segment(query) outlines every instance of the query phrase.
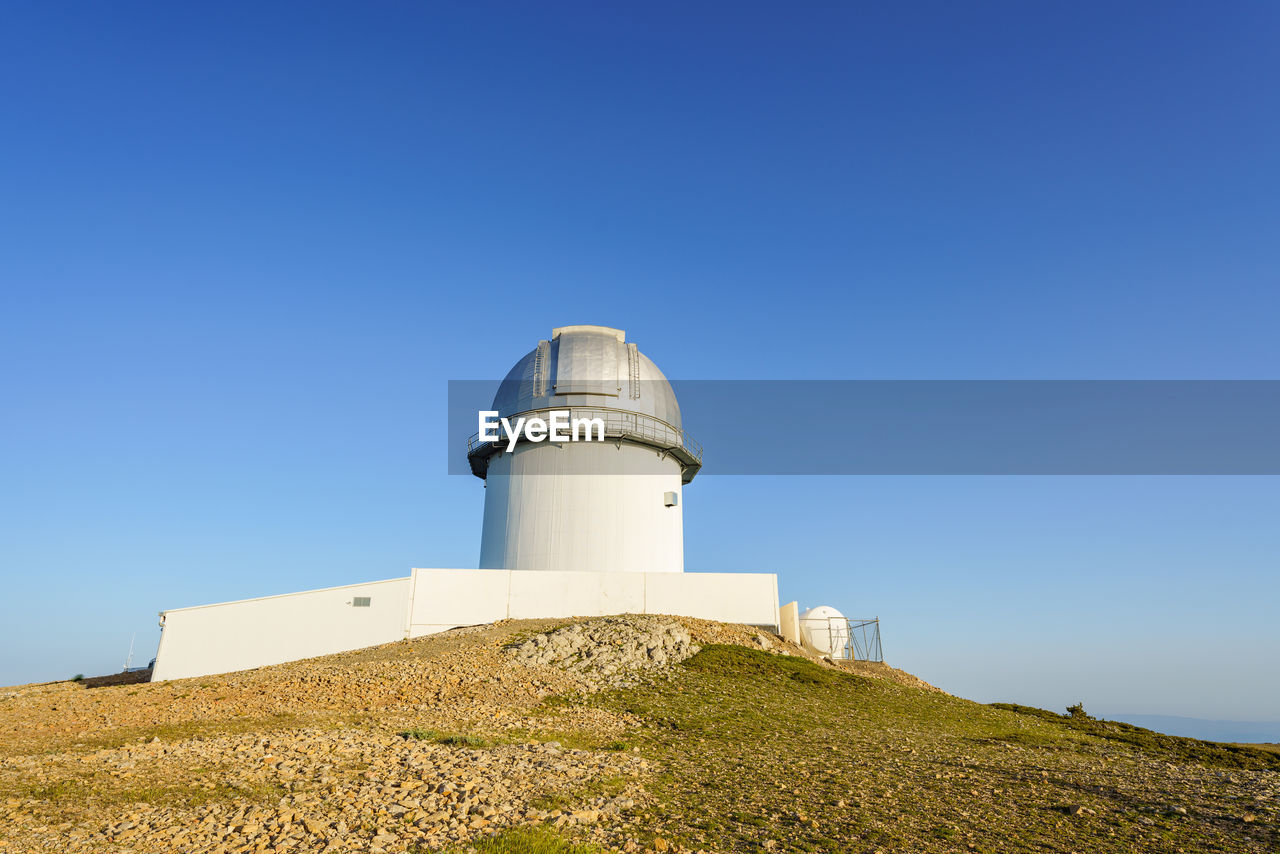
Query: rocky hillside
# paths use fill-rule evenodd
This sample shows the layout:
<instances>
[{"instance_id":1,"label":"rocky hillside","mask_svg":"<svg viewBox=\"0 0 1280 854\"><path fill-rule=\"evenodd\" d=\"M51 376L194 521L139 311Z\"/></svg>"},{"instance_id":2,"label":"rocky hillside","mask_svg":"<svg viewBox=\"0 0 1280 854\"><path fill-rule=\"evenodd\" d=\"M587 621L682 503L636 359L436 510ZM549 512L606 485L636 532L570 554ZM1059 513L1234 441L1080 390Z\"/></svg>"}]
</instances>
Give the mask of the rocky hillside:
<instances>
[{"instance_id":1,"label":"rocky hillside","mask_svg":"<svg viewBox=\"0 0 1280 854\"><path fill-rule=\"evenodd\" d=\"M248 672L163 683L88 688L71 682L0 690L0 852L55 851L171 852L658 851L1276 851L1280 846L1280 754L1166 737L1129 727L1023 708L982 706L944 694L902 672L878 665L833 666L752 629L676 618L620 617L572 622L508 622Z\"/></svg>"}]
</instances>

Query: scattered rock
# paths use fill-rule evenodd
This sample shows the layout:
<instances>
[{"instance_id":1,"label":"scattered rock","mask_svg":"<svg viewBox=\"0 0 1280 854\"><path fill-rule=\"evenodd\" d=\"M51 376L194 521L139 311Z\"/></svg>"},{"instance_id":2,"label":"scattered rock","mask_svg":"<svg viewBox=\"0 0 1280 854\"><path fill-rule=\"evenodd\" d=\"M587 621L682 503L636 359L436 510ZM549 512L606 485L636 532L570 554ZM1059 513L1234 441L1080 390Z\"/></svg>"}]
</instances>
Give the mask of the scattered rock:
<instances>
[{"instance_id":1,"label":"scattered rock","mask_svg":"<svg viewBox=\"0 0 1280 854\"><path fill-rule=\"evenodd\" d=\"M539 634L508 648L515 662L529 666L556 666L587 677L592 687L633 684L636 672L661 668L686 660L701 649L693 640L689 629L675 621L643 616L605 617Z\"/></svg>"},{"instance_id":2,"label":"scattered rock","mask_svg":"<svg viewBox=\"0 0 1280 854\"><path fill-rule=\"evenodd\" d=\"M445 743L452 731L473 732L477 721L488 732L548 726L546 715L532 712L548 695L571 695L599 687L595 671L526 663L517 675L504 646L515 627L497 624L252 671L154 684L105 687L90 691L71 683L23 686L7 691L0 709L0 791L49 791L39 798L10 798L0 810L0 852L126 850L135 854L288 851L344 852L453 848L508 827L543 822L548 814L534 805L544 794L568 798L573 805L563 822L594 829L642 799L648 763L638 753L565 749L558 742L508 744L503 738ZM654 668L692 653L688 632L665 632L671 621L647 619L639 626L611 623L606 636L646 639L645 658ZM556 713L557 727L605 741L623 734L629 719L607 710L575 706ZM159 799L104 808L94 796L132 790L155 790ZM198 734L175 738L128 731L194 723ZM605 778L622 788L609 797L577 801L580 792ZM376 714L379 726L349 724L351 713ZM118 731L117 747L87 748L85 741L111 740Z\"/></svg>"}]
</instances>

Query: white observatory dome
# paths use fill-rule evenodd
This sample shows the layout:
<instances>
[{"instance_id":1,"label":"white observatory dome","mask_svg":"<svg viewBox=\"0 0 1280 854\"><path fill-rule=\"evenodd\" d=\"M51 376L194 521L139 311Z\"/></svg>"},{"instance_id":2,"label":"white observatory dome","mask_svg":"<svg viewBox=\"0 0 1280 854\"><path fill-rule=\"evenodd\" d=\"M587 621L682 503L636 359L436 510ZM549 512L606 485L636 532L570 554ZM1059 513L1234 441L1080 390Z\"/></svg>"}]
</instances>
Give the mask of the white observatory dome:
<instances>
[{"instance_id":1,"label":"white observatory dome","mask_svg":"<svg viewBox=\"0 0 1280 854\"><path fill-rule=\"evenodd\" d=\"M605 441L536 442L522 436L510 450L505 442L478 442L478 435L469 443L468 458L473 474L487 481L480 568L587 571L683 572L681 493L701 467L702 450L683 430L679 404L663 372L617 329L590 325L560 327L519 360L500 384L491 408L514 423L517 416L547 418L550 410L569 410L569 417L603 421Z\"/></svg>"},{"instance_id":2,"label":"white observatory dome","mask_svg":"<svg viewBox=\"0 0 1280 854\"><path fill-rule=\"evenodd\" d=\"M848 619L838 610L831 606L820 606L806 610L799 617L799 623L804 639L819 652L833 658L845 658L849 637Z\"/></svg>"}]
</instances>

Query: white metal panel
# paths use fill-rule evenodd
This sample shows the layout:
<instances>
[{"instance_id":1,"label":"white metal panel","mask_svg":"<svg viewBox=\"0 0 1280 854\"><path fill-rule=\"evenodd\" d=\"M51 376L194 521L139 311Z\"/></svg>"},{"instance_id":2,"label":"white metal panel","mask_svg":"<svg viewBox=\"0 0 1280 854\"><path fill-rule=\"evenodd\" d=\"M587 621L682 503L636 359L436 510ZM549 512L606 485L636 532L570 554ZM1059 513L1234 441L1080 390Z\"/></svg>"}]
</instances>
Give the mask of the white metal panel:
<instances>
[{"instance_id":1,"label":"white metal panel","mask_svg":"<svg viewBox=\"0 0 1280 854\"><path fill-rule=\"evenodd\" d=\"M645 613L681 615L724 622L777 627L779 623L776 575L736 573L685 573L674 575L654 573L646 577Z\"/></svg>"},{"instance_id":2,"label":"white metal panel","mask_svg":"<svg viewBox=\"0 0 1280 854\"><path fill-rule=\"evenodd\" d=\"M597 333L612 336L617 342L621 343L625 341L625 331L617 328L595 325L571 325L563 327L554 328L552 334L553 339L558 338L564 335L579 333Z\"/></svg>"},{"instance_id":3,"label":"white metal panel","mask_svg":"<svg viewBox=\"0 0 1280 854\"><path fill-rule=\"evenodd\" d=\"M152 681L190 677L241 670L382 644L403 638L411 578L396 579L166 611ZM355 596L370 597L370 607L352 607Z\"/></svg>"},{"instance_id":4,"label":"white metal panel","mask_svg":"<svg viewBox=\"0 0 1280 854\"><path fill-rule=\"evenodd\" d=\"M510 572L500 570L414 569L409 625L448 624L454 626L483 624L505 619L510 588Z\"/></svg>"},{"instance_id":5,"label":"white metal panel","mask_svg":"<svg viewBox=\"0 0 1280 854\"><path fill-rule=\"evenodd\" d=\"M618 349L623 346L612 334L590 331L580 331L574 333L555 336L552 347L555 358L553 390L556 395L588 394L595 395L618 395L620 388L619 378Z\"/></svg>"},{"instance_id":6,"label":"white metal panel","mask_svg":"<svg viewBox=\"0 0 1280 854\"><path fill-rule=\"evenodd\" d=\"M799 626L799 618L798 603L793 601L785 605L782 605L779 610L779 633L786 641L796 644L801 644L801 634Z\"/></svg>"},{"instance_id":7,"label":"white metal panel","mask_svg":"<svg viewBox=\"0 0 1280 854\"><path fill-rule=\"evenodd\" d=\"M512 572L508 616L513 619L531 619L549 616L598 616L627 613L643 613L645 603L645 575L636 573L565 572Z\"/></svg>"}]
</instances>

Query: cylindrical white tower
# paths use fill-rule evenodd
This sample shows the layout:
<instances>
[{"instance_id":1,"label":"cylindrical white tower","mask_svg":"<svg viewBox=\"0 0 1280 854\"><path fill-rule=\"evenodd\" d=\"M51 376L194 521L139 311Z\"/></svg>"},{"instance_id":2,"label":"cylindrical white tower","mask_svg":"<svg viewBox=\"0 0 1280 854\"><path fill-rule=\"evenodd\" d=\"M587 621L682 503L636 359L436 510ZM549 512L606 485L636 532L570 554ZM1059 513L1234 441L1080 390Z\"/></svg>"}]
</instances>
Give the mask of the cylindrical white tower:
<instances>
[{"instance_id":1,"label":"cylindrical white tower","mask_svg":"<svg viewBox=\"0 0 1280 854\"><path fill-rule=\"evenodd\" d=\"M597 326L571 326L558 328L515 365L501 384L491 408L514 424L519 416L548 418L551 411L568 411L570 419L597 419L604 424L604 441L534 442L522 436L510 451L505 436L497 443L482 443L474 436L468 454L472 472L487 482L479 568L621 572L683 572L682 485L691 481L701 465L701 449L683 433L678 402L664 374L617 329Z\"/></svg>"}]
</instances>

